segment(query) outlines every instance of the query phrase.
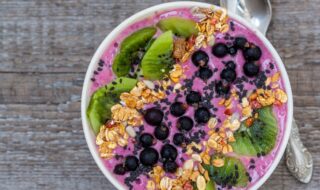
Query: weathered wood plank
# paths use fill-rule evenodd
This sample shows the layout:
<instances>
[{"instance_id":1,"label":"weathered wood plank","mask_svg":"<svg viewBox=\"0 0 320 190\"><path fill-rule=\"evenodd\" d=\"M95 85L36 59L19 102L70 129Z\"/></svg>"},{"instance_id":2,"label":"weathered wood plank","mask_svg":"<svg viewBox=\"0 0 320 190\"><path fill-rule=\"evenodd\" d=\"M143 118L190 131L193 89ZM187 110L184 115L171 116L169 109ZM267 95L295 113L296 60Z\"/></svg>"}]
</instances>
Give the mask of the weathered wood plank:
<instances>
[{"instance_id":1,"label":"weathered wood plank","mask_svg":"<svg viewBox=\"0 0 320 190\"><path fill-rule=\"evenodd\" d=\"M0 93L0 103L50 103L55 104L68 101L72 99L80 96L84 77L84 73L30 73L12 73L0 73L0 81L2 81ZM320 88L317 88L320 77L320 65L311 66L310 64L304 67L303 73L300 68L293 68L288 71L290 77L296 105L299 106L320 106Z\"/></svg>"}]
</instances>

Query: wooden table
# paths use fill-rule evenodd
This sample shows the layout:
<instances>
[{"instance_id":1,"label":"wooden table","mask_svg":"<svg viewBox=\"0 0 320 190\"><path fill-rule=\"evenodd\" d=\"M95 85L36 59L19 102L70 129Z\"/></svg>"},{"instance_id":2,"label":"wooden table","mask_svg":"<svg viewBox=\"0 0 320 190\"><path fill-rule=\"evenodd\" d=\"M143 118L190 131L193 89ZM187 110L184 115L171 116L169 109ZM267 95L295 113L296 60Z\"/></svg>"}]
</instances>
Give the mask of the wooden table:
<instances>
[{"instance_id":1,"label":"wooden table","mask_svg":"<svg viewBox=\"0 0 320 190\"><path fill-rule=\"evenodd\" d=\"M0 0L0 7L0 185L0 190L46 190L57 189L61 190L114 189L97 167L90 154L85 141L82 129L80 114L80 97L83 81L88 64L95 50L107 34L124 19L138 11L165 1L156 0L29 0ZM294 95L295 111L294 115L300 126L301 136L305 144L313 154L314 160L314 176L310 184L305 185L298 182L289 174L283 159L272 176L261 189L320 189L320 109L320 4L318 0L272 0L274 15L268 36L285 62L290 77Z\"/></svg>"}]
</instances>

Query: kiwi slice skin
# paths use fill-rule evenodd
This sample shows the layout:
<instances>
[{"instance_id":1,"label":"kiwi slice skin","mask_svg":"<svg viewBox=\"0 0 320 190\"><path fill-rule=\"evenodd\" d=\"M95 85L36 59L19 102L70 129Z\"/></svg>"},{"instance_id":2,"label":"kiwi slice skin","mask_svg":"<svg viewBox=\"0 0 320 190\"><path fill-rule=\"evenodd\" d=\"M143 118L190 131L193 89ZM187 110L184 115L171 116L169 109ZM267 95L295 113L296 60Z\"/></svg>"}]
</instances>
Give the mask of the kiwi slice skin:
<instances>
[{"instance_id":1,"label":"kiwi slice skin","mask_svg":"<svg viewBox=\"0 0 320 190\"><path fill-rule=\"evenodd\" d=\"M239 130L235 132L234 136L236 140L236 142L230 144L233 148L234 152L240 155L249 156L265 155L271 152L274 147L275 146L278 132L277 123L276 119L273 113L272 107L268 106L257 110L259 116L249 128L243 122Z\"/></svg>"},{"instance_id":2,"label":"kiwi slice skin","mask_svg":"<svg viewBox=\"0 0 320 190\"><path fill-rule=\"evenodd\" d=\"M216 167L212 165L205 165L204 163L203 167L208 171L210 179L218 184L218 185L225 186L246 187L249 180L247 174L246 176L247 171L245 167L239 159L232 157L225 156L223 158L225 162L224 166L220 167Z\"/></svg>"},{"instance_id":3,"label":"kiwi slice skin","mask_svg":"<svg viewBox=\"0 0 320 190\"><path fill-rule=\"evenodd\" d=\"M171 30L174 34L181 37L188 38L193 35L197 35L199 31L198 30L196 26L196 22L190 19L188 19L176 16L174 16L172 17L164 18L157 23L157 26L163 31L167 31Z\"/></svg>"},{"instance_id":4,"label":"kiwi slice skin","mask_svg":"<svg viewBox=\"0 0 320 190\"><path fill-rule=\"evenodd\" d=\"M160 79L164 77L164 75L168 73L172 67L174 60L172 56L173 48L173 35L171 31L167 31L159 36L152 44L144 56L142 60L141 65L142 71L144 78L151 80L156 80Z\"/></svg>"},{"instance_id":5,"label":"kiwi slice skin","mask_svg":"<svg viewBox=\"0 0 320 190\"><path fill-rule=\"evenodd\" d=\"M90 122L92 128L95 134L98 134L101 126L109 119L111 118L111 107L116 104L119 100L120 95L121 93L130 91L136 84L138 80L134 79L122 77L121 77L115 80L109 84L105 86L100 88L92 95L87 111L87 116Z\"/></svg>"},{"instance_id":6,"label":"kiwi slice skin","mask_svg":"<svg viewBox=\"0 0 320 190\"><path fill-rule=\"evenodd\" d=\"M139 30L133 33L124 39L121 44L119 53L115 56L112 66L113 71L118 77L125 76L130 72L131 64L134 58L134 54L138 51L142 49L143 50L148 44L157 31L158 30L154 27L147 27Z\"/></svg>"}]
</instances>

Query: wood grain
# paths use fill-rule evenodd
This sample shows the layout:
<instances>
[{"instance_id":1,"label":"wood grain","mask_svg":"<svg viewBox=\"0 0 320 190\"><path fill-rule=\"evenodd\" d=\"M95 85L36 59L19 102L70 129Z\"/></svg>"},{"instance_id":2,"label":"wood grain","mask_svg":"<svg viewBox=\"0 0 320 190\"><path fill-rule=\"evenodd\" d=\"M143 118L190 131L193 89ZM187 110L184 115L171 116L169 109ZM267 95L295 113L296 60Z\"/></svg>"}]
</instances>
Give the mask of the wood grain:
<instances>
[{"instance_id":1,"label":"wood grain","mask_svg":"<svg viewBox=\"0 0 320 190\"><path fill-rule=\"evenodd\" d=\"M149 1L136 0L0 0L0 162L0 190L20 190L31 189L40 190L63 189L67 190L110 189L115 189L105 178L94 162L87 147L83 134L80 115L80 97L83 79L89 62L95 50L106 35L118 24L132 14L147 7L167 1L155 0ZM268 37L280 54L286 65L293 89L295 108L295 116L300 127L301 137L313 155L315 168L313 178L310 184L305 185L298 182L290 175L283 160L270 178L261 189L295 189L319 189L320 183L320 153L319 149L320 139L320 92L319 88L320 72L320 5L318 0L272 0L274 15Z\"/></svg>"}]
</instances>

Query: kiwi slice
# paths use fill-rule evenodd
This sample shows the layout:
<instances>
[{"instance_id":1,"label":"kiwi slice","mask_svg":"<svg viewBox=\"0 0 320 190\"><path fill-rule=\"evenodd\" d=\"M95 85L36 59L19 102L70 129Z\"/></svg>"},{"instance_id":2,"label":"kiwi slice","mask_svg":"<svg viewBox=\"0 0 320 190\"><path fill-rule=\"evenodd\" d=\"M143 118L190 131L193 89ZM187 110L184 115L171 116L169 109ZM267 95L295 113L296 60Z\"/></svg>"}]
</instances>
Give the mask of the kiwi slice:
<instances>
[{"instance_id":1,"label":"kiwi slice","mask_svg":"<svg viewBox=\"0 0 320 190\"><path fill-rule=\"evenodd\" d=\"M96 135L99 132L100 128L107 120L111 118L111 107L116 104L119 100L119 97L122 92L127 92L129 91L136 85L137 81L136 79L127 78L123 77L120 77L115 80L109 84L105 86L100 88L92 95L87 112L87 116L89 119L92 128Z\"/></svg>"},{"instance_id":2,"label":"kiwi slice","mask_svg":"<svg viewBox=\"0 0 320 190\"><path fill-rule=\"evenodd\" d=\"M161 79L172 68L172 64L174 63L174 60L172 56L173 48L173 35L171 31L167 31L159 36L152 44L144 56L142 60L141 65L143 75L146 79L155 80Z\"/></svg>"},{"instance_id":3,"label":"kiwi slice","mask_svg":"<svg viewBox=\"0 0 320 190\"><path fill-rule=\"evenodd\" d=\"M119 77L128 75L130 71L131 65L131 63L135 57L134 56L136 52L140 50L144 50L145 46L147 46L149 42L155 34L157 30L155 27L147 27L139 30L133 33L124 39L121 44L119 53L117 54L113 62L112 68L114 73Z\"/></svg>"},{"instance_id":4,"label":"kiwi slice","mask_svg":"<svg viewBox=\"0 0 320 190\"><path fill-rule=\"evenodd\" d=\"M215 183L214 181L210 180L211 181L207 182L206 186L206 190L216 190Z\"/></svg>"},{"instance_id":5,"label":"kiwi slice","mask_svg":"<svg viewBox=\"0 0 320 190\"><path fill-rule=\"evenodd\" d=\"M273 113L272 107L268 106L257 110L258 117L253 123L251 127L247 127L244 121L241 126L239 130L235 132L234 136L237 141L231 144L235 152L241 155L250 156L265 155L271 152L275 145L278 132L277 123L276 119Z\"/></svg>"},{"instance_id":6,"label":"kiwi slice","mask_svg":"<svg viewBox=\"0 0 320 190\"><path fill-rule=\"evenodd\" d=\"M223 157L225 163L224 166L220 167L216 167L212 165L203 165L204 168L208 171L210 179L215 182L219 185L224 186L246 187L249 179L248 180L247 172L245 167L239 159L232 157L224 156L226 157Z\"/></svg>"},{"instance_id":7,"label":"kiwi slice","mask_svg":"<svg viewBox=\"0 0 320 190\"><path fill-rule=\"evenodd\" d=\"M196 26L196 22L190 19L186 19L181 17L173 16L175 17L170 17L160 20L157 24L157 25L162 31L166 31L171 30L175 35L187 38L193 35L197 35L199 31L198 30Z\"/></svg>"}]
</instances>

